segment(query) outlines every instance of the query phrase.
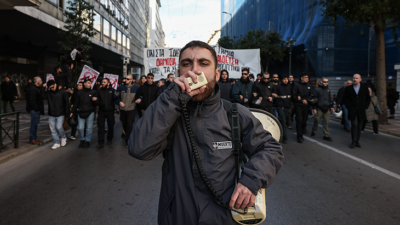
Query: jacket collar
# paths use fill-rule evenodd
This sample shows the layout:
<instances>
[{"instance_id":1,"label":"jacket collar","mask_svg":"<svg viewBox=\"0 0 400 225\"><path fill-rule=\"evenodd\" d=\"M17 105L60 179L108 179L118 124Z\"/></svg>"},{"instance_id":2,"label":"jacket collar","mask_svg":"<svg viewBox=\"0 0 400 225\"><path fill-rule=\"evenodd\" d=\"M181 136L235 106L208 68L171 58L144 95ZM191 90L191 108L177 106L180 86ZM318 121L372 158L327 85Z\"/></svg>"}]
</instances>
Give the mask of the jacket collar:
<instances>
[{"instance_id":1,"label":"jacket collar","mask_svg":"<svg viewBox=\"0 0 400 225\"><path fill-rule=\"evenodd\" d=\"M213 95L201 102L190 102L187 104L188 108L192 115L200 117L203 117L211 114L215 112L220 106L220 90L218 85L218 81L216 83Z\"/></svg>"}]
</instances>

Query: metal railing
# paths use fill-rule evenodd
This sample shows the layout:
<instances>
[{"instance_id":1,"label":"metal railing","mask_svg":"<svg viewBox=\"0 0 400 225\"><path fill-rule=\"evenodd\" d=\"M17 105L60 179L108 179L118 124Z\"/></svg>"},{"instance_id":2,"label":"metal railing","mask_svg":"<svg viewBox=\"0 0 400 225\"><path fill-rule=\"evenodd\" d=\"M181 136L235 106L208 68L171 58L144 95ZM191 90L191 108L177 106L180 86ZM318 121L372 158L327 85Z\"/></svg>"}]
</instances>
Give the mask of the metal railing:
<instances>
[{"instance_id":1,"label":"metal railing","mask_svg":"<svg viewBox=\"0 0 400 225\"><path fill-rule=\"evenodd\" d=\"M7 148L7 145L14 143L14 148L18 148L19 136L19 118L20 112L10 112L12 113L8 113L0 114L0 151L1 151ZM8 119L6 120L2 118L8 116L13 116L11 115L16 115L16 119L14 120L10 120ZM10 142L9 142L5 144L5 140L7 140L8 139L12 141ZM3 133L4 131L4 135L3 137Z\"/></svg>"}]
</instances>

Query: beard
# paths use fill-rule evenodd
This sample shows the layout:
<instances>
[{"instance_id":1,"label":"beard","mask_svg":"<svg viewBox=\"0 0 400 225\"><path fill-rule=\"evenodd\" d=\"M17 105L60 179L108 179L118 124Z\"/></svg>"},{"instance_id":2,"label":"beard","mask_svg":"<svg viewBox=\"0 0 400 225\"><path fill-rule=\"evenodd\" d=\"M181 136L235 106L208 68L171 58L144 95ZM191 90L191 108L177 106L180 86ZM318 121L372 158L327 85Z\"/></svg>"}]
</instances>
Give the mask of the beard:
<instances>
[{"instance_id":1,"label":"beard","mask_svg":"<svg viewBox=\"0 0 400 225\"><path fill-rule=\"evenodd\" d=\"M214 75L213 79L206 84L206 87L203 93L201 93L192 97L190 101L193 102L201 102L210 97L214 92L216 81L216 75Z\"/></svg>"}]
</instances>

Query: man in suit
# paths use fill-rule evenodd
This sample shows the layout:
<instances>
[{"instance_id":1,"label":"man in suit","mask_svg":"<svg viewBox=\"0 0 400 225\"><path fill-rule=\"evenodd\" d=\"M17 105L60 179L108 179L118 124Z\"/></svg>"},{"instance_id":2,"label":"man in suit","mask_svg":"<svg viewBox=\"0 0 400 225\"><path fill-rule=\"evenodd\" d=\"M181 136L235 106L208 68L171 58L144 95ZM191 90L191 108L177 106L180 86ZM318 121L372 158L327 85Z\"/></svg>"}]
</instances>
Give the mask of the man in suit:
<instances>
[{"instance_id":1,"label":"man in suit","mask_svg":"<svg viewBox=\"0 0 400 225\"><path fill-rule=\"evenodd\" d=\"M354 148L355 146L361 148L359 141L360 139L362 122L366 119L366 110L370 103L370 97L367 85L361 83L362 79L360 74L353 74L353 85L349 85L345 88L345 92L343 98L343 104L347 106L348 112L348 118L351 123L351 130L352 142L349 148Z\"/></svg>"}]
</instances>

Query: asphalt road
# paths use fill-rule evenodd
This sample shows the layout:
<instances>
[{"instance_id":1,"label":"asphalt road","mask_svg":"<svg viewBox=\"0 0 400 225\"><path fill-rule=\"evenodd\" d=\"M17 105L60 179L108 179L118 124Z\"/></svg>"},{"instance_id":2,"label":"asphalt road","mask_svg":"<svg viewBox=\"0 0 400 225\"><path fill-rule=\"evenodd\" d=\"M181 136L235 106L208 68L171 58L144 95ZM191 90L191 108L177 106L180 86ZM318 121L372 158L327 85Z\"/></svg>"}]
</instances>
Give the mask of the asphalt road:
<instances>
[{"instance_id":1,"label":"asphalt road","mask_svg":"<svg viewBox=\"0 0 400 225\"><path fill-rule=\"evenodd\" d=\"M97 128L93 129L92 146L88 149L78 149L78 141L69 141L66 146L53 151L50 144L0 165L0 224L30 224L156 224L158 202L161 180L161 172L162 156L147 162L137 160L129 156L121 138L120 124L118 121L113 146L107 146L100 150L96 149L97 135ZM294 130L290 130L289 144L284 145L285 158L283 167L274 183L267 191L267 218L265 224L400 224L400 138L387 135L374 136L371 131L362 134L361 142L362 148L349 149L350 134L342 130L340 124L332 122L330 126L333 143L322 140L322 127L319 128L316 138L309 138L310 131L303 145L296 142Z\"/></svg>"}]
</instances>

